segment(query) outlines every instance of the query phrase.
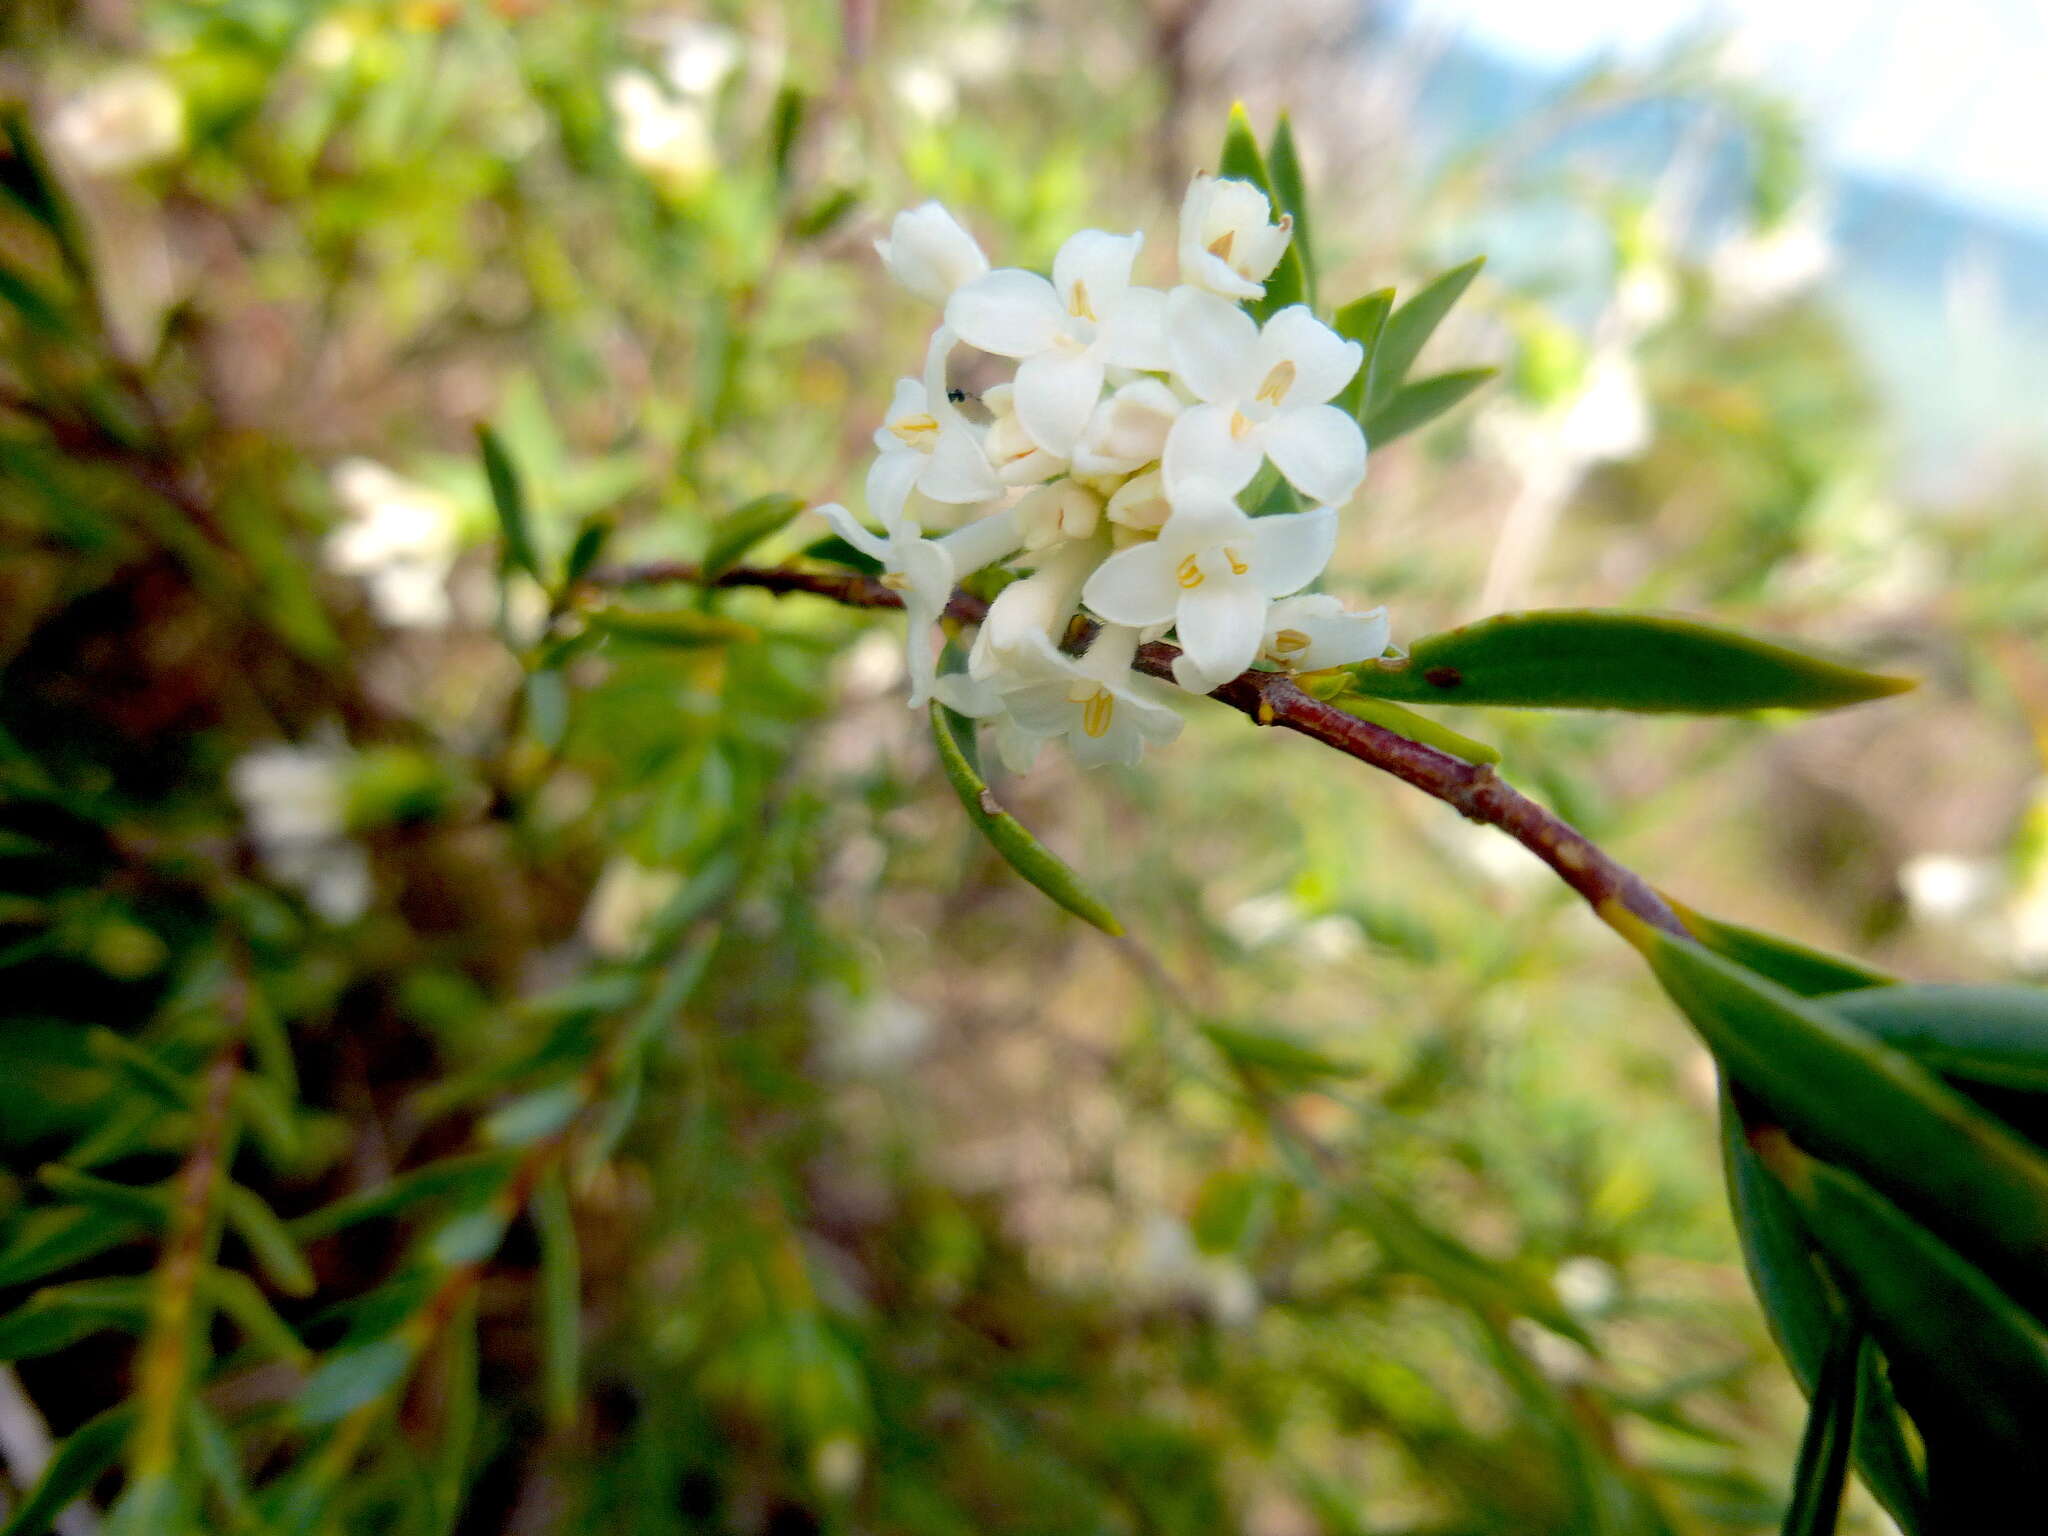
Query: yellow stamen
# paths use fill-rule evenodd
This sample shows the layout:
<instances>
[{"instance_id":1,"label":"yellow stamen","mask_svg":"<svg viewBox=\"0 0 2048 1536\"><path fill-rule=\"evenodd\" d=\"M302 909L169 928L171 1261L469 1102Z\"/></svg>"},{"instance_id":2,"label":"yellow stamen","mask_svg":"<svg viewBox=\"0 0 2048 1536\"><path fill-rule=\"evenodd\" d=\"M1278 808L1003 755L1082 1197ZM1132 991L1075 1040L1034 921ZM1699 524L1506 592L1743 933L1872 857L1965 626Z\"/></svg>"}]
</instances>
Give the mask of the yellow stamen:
<instances>
[{"instance_id":1,"label":"yellow stamen","mask_svg":"<svg viewBox=\"0 0 2048 1536\"><path fill-rule=\"evenodd\" d=\"M1310 637L1298 630L1290 628L1279 631L1274 638L1272 649L1275 653L1285 655L1304 650L1312 643Z\"/></svg>"},{"instance_id":2,"label":"yellow stamen","mask_svg":"<svg viewBox=\"0 0 2048 1536\"><path fill-rule=\"evenodd\" d=\"M1084 281L1077 279L1074 284L1070 306L1070 313L1078 318L1084 318L1092 321L1098 319L1092 309Z\"/></svg>"},{"instance_id":3,"label":"yellow stamen","mask_svg":"<svg viewBox=\"0 0 2048 1536\"><path fill-rule=\"evenodd\" d=\"M1206 579L1204 574L1200 569L1195 555L1189 555L1180 562L1176 569L1177 584L1183 589L1192 590L1199 587Z\"/></svg>"},{"instance_id":4,"label":"yellow stamen","mask_svg":"<svg viewBox=\"0 0 2048 1536\"><path fill-rule=\"evenodd\" d=\"M884 587L900 592L909 590L910 584L906 577L897 573L889 572L881 575L878 579Z\"/></svg>"},{"instance_id":5,"label":"yellow stamen","mask_svg":"<svg viewBox=\"0 0 2048 1536\"><path fill-rule=\"evenodd\" d=\"M1295 363L1290 360L1283 360L1272 368L1256 393L1254 399L1279 405L1295 381L1297 370Z\"/></svg>"},{"instance_id":6,"label":"yellow stamen","mask_svg":"<svg viewBox=\"0 0 2048 1536\"><path fill-rule=\"evenodd\" d=\"M1242 575L1248 571L1248 566L1234 549L1225 546L1223 552L1233 574Z\"/></svg>"},{"instance_id":7,"label":"yellow stamen","mask_svg":"<svg viewBox=\"0 0 2048 1536\"><path fill-rule=\"evenodd\" d=\"M1101 738L1111 727L1115 700L1107 689L1099 687L1084 703L1082 720L1084 732L1089 738Z\"/></svg>"},{"instance_id":8,"label":"yellow stamen","mask_svg":"<svg viewBox=\"0 0 2048 1536\"><path fill-rule=\"evenodd\" d=\"M939 432L939 425L934 415L922 414L904 418L890 426L891 433L906 443L914 443L918 438Z\"/></svg>"},{"instance_id":9,"label":"yellow stamen","mask_svg":"<svg viewBox=\"0 0 2048 1536\"><path fill-rule=\"evenodd\" d=\"M1230 423L1230 432L1233 440L1241 440L1249 434L1252 429L1252 422L1240 411L1233 411Z\"/></svg>"},{"instance_id":10,"label":"yellow stamen","mask_svg":"<svg viewBox=\"0 0 2048 1536\"><path fill-rule=\"evenodd\" d=\"M1209 253L1227 261L1231 253L1234 240L1234 230L1224 230L1226 231L1207 247Z\"/></svg>"}]
</instances>

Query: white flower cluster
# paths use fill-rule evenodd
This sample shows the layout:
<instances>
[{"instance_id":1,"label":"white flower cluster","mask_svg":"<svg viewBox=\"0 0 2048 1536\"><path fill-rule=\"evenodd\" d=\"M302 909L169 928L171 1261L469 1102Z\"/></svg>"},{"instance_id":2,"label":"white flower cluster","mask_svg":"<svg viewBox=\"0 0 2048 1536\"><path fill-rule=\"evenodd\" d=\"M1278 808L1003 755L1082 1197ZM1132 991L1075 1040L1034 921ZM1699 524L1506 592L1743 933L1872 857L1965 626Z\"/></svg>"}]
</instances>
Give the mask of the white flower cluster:
<instances>
[{"instance_id":1,"label":"white flower cluster","mask_svg":"<svg viewBox=\"0 0 2048 1536\"><path fill-rule=\"evenodd\" d=\"M1129 670L1139 644L1172 632L1182 651L1173 671L1182 688L1208 693L1257 663L1302 672L1378 657L1388 644L1385 612L1349 613L1335 597L1298 594L1322 573L1335 547L1337 510L1363 480L1368 449L1356 419L1332 401L1360 368L1362 352L1297 304L1274 313L1262 327L1245 309L1285 254L1292 226L1253 184L1196 176L1181 209L1177 286L1161 291L1132 281L1144 237L1082 230L1058 250L1050 278L1019 269L993 270L972 236L937 202L900 214L877 250L894 278L944 311L919 377L901 379L880 430L865 490L878 535L835 503L818 509L847 542L881 563L908 610L912 706L937 698L963 714L993 722L1004 763L1021 772L1048 738L1065 737L1083 764L1130 762L1179 733L1180 716L1145 692ZM1029 569L993 601L963 672L937 677L931 630L961 578L997 562ZM1016 362L1012 379L983 391L976 419L948 381L949 361L962 347ZM1312 505L1311 510L1252 518L1237 502L1268 460ZM1098 626L1083 655L1061 649L1072 617L1083 608Z\"/></svg>"}]
</instances>

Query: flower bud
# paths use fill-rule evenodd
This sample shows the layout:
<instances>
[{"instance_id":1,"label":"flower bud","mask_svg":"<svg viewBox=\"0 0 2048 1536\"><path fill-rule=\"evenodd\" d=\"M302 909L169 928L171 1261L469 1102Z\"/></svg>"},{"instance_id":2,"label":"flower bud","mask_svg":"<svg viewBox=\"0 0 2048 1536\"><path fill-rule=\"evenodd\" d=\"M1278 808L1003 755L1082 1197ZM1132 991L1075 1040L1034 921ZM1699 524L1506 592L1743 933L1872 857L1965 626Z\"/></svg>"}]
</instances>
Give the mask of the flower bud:
<instances>
[{"instance_id":1,"label":"flower bud","mask_svg":"<svg viewBox=\"0 0 2048 1536\"><path fill-rule=\"evenodd\" d=\"M1264 283L1285 252L1292 230L1292 216L1283 214L1276 223L1269 222L1270 206L1266 197L1253 183L1196 175L1183 201L1179 227L1179 259L1182 282L1233 299L1252 299L1264 296Z\"/></svg>"},{"instance_id":2,"label":"flower bud","mask_svg":"<svg viewBox=\"0 0 2048 1536\"><path fill-rule=\"evenodd\" d=\"M1121 386L1096 409L1075 448L1073 464L1076 473L1086 475L1125 474L1161 459L1169 429L1183 408L1183 401L1164 382L1146 377Z\"/></svg>"},{"instance_id":3,"label":"flower bud","mask_svg":"<svg viewBox=\"0 0 2048 1536\"><path fill-rule=\"evenodd\" d=\"M892 277L915 294L942 306L957 288L988 273L988 261L973 238L940 203L933 201L896 214L888 239L875 241L875 247Z\"/></svg>"}]
</instances>

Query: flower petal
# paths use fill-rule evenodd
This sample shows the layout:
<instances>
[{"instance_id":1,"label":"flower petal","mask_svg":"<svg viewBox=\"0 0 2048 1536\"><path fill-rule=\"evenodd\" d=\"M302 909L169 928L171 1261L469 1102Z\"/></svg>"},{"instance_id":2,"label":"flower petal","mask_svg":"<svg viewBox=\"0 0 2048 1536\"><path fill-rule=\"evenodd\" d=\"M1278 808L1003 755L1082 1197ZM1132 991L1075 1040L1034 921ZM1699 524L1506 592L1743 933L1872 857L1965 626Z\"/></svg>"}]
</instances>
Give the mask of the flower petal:
<instances>
[{"instance_id":1,"label":"flower petal","mask_svg":"<svg viewBox=\"0 0 2048 1536\"><path fill-rule=\"evenodd\" d=\"M1096 344L1096 352L1111 366L1162 372L1171 366L1171 355L1166 342L1166 294L1154 289L1130 287L1101 311L1101 326Z\"/></svg>"},{"instance_id":2,"label":"flower petal","mask_svg":"<svg viewBox=\"0 0 2048 1536\"><path fill-rule=\"evenodd\" d=\"M891 551L889 541L862 526L842 504L826 503L812 509L824 518L838 536L861 553L886 565Z\"/></svg>"},{"instance_id":3,"label":"flower petal","mask_svg":"<svg viewBox=\"0 0 2048 1536\"><path fill-rule=\"evenodd\" d=\"M1239 434L1233 431L1234 410L1228 405L1204 405L1191 406L1174 420L1167 437L1162 462L1162 475L1170 496L1176 496L1180 487L1195 482L1209 482L1233 497L1253 480L1263 459L1262 433L1256 430Z\"/></svg>"},{"instance_id":4,"label":"flower petal","mask_svg":"<svg viewBox=\"0 0 2048 1536\"><path fill-rule=\"evenodd\" d=\"M1154 540L1111 554L1088 579L1082 590L1082 602L1101 618L1110 623L1143 627L1172 621L1183 594L1175 577L1171 549Z\"/></svg>"},{"instance_id":5,"label":"flower petal","mask_svg":"<svg viewBox=\"0 0 2048 1536\"><path fill-rule=\"evenodd\" d=\"M1069 238L1054 257L1052 283L1062 307L1070 313L1084 313L1076 301L1076 283L1084 286L1088 310L1099 317L1117 304L1130 284L1131 270L1144 242L1141 233L1120 236L1097 230L1081 230Z\"/></svg>"},{"instance_id":6,"label":"flower petal","mask_svg":"<svg viewBox=\"0 0 2048 1536\"><path fill-rule=\"evenodd\" d=\"M1272 368L1284 362L1293 364L1294 372L1284 403L1290 408L1328 402L1351 380L1364 360L1361 344L1347 340L1317 319L1305 305L1292 305L1272 316L1259 337L1256 370L1263 380Z\"/></svg>"},{"instance_id":7,"label":"flower petal","mask_svg":"<svg viewBox=\"0 0 2048 1536\"><path fill-rule=\"evenodd\" d=\"M904 528L916 528L915 519L909 514L908 501L911 491L927 468L928 457L912 449L898 448L878 455L870 466L866 480L866 499L870 514L879 520L891 535Z\"/></svg>"},{"instance_id":8,"label":"flower petal","mask_svg":"<svg viewBox=\"0 0 2048 1536\"><path fill-rule=\"evenodd\" d=\"M1166 341L1173 372L1204 401L1231 403L1255 391L1258 381L1254 379L1246 386L1259 334L1256 322L1238 306L1214 294L1185 284L1170 291L1165 304Z\"/></svg>"},{"instance_id":9,"label":"flower petal","mask_svg":"<svg viewBox=\"0 0 2048 1536\"><path fill-rule=\"evenodd\" d=\"M964 421L947 426L941 433L917 480L917 488L936 501L959 504L991 500L1001 493L1002 486L978 436Z\"/></svg>"},{"instance_id":10,"label":"flower petal","mask_svg":"<svg viewBox=\"0 0 2048 1536\"><path fill-rule=\"evenodd\" d=\"M1064 311L1050 283L1037 274L1017 269L999 269L956 290L946 304L946 325L970 345L997 355L1019 358L1034 356L1050 347L1061 333Z\"/></svg>"},{"instance_id":11,"label":"flower petal","mask_svg":"<svg viewBox=\"0 0 2048 1536\"><path fill-rule=\"evenodd\" d=\"M1349 499L1365 475L1367 449L1363 433L1353 416L1332 405L1318 405L1285 412L1267 422L1262 433L1265 452L1291 484L1315 501L1335 505Z\"/></svg>"},{"instance_id":12,"label":"flower petal","mask_svg":"<svg viewBox=\"0 0 2048 1536\"><path fill-rule=\"evenodd\" d=\"M1390 636L1390 625L1386 609L1381 607L1360 613L1344 613L1311 620L1304 628L1312 643L1291 660L1291 670L1311 671L1352 664L1377 658L1384 653Z\"/></svg>"},{"instance_id":13,"label":"flower petal","mask_svg":"<svg viewBox=\"0 0 2048 1536\"><path fill-rule=\"evenodd\" d=\"M1205 677L1226 680L1245 670L1256 659L1264 633L1268 599L1249 581L1210 581L1181 595L1175 629L1192 666Z\"/></svg>"},{"instance_id":14,"label":"flower petal","mask_svg":"<svg viewBox=\"0 0 2048 1536\"><path fill-rule=\"evenodd\" d=\"M1100 398L1105 376L1104 365L1090 354L1054 350L1027 358L1017 369L1014 398L1018 420L1032 440L1042 448L1063 458L1070 456Z\"/></svg>"},{"instance_id":15,"label":"flower petal","mask_svg":"<svg viewBox=\"0 0 2048 1536\"><path fill-rule=\"evenodd\" d=\"M1266 598L1278 598L1301 589L1324 571L1334 550L1337 532L1337 515L1334 507L1325 506L1298 513L1251 519L1253 550L1250 562L1252 580Z\"/></svg>"}]
</instances>

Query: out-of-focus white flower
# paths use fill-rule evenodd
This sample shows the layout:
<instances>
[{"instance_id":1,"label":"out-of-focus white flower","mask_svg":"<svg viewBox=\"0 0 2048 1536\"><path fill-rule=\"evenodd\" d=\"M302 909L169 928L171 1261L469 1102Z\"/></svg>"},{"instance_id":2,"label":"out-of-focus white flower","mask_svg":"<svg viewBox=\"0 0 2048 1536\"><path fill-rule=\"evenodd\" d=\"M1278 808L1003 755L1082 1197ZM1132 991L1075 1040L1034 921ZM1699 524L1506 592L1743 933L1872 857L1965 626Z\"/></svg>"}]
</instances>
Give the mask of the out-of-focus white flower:
<instances>
[{"instance_id":1,"label":"out-of-focus white flower","mask_svg":"<svg viewBox=\"0 0 2048 1536\"><path fill-rule=\"evenodd\" d=\"M924 1052L934 1032L930 1012L895 994L883 993L851 1002L838 995L814 1011L822 1060L830 1069L847 1076L884 1075L908 1067Z\"/></svg>"},{"instance_id":2,"label":"out-of-focus white flower","mask_svg":"<svg viewBox=\"0 0 2048 1536\"><path fill-rule=\"evenodd\" d=\"M1568 407L1557 429L1558 442L1583 463L1631 458L1648 446L1652 435L1652 415L1635 360L1626 350L1614 349L1597 353L1590 362L1583 388Z\"/></svg>"},{"instance_id":3,"label":"out-of-focus white flower","mask_svg":"<svg viewBox=\"0 0 2048 1536\"><path fill-rule=\"evenodd\" d=\"M1260 298L1265 294L1264 283L1284 254L1292 233L1292 217L1284 213L1277 222L1271 221L1268 197L1250 182L1198 174L1192 179L1180 210L1178 250L1180 281L1233 300Z\"/></svg>"},{"instance_id":4,"label":"out-of-focus white flower","mask_svg":"<svg viewBox=\"0 0 2048 1536\"><path fill-rule=\"evenodd\" d=\"M48 136L61 157L87 174L112 176L126 173L174 156L185 142L185 111L182 99L170 79L147 65L133 64L114 69L61 101L49 116Z\"/></svg>"},{"instance_id":5,"label":"out-of-focus white flower","mask_svg":"<svg viewBox=\"0 0 2048 1536\"><path fill-rule=\"evenodd\" d=\"M382 622L400 628L433 628L447 625L452 611L446 582L458 551L455 504L438 492L402 477L370 459L351 458L334 467L330 483L348 519L324 541L323 558L330 570L364 579L375 611Z\"/></svg>"},{"instance_id":6,"label":"out-of-focus white flower","mask_svg":"<svg viewBox=\"0 0 2048 1536\"><path fill-rule=\"evenodd\" d=\"M1946 853L1932 853L1913 856L1901 865L1896 875L1910 913L1916 921L1939 924L1959 920L1984 906L1995 895L1999 882L1997 866L1990 860Z\"/></svg>"},{"instance_id":7,"label":"out-of-focus white flower","mask_svg":"<svg viewBox=\"0 0 2048 1536\"><path fill-rule=\"evenodd\" d=\"M1600 1313L1611 1305L1619 1293L1619 1279L1612 1265L1596 1257L1578 1254L1561 1262L1555 1272L1553 1282L1558 1298L1568 1310L1584 1315Z\"/></svg>"},{"instance_id":8,"label":"out-of-focus white flower","mask_svg":"<svg viewBox=\"0 0 2048 1536\"><path fill-rule=\"evenodd\" d=\"M644 943L650 923L683 886L683 876L675 870L649 868L622 854L606 862L586 903L579 928L586 943L600 955L622 959L636 952Z\"/></svg>"},{"instance_id":9,"label":"out-of-focus white flower","mask_svg":"<svg viewBox=\"0 0 2048 1536\"><path fill-rule=\"evenodd\" d=\"M708 113L697 99L669 96L651 76L636 70L614 72L608 83L608 96L617 121L618 143L625 158L671 191L687 194L709 182L717 166Z\"/></svg>"},{"instance_id":10,"label":"out-of-focus white flower","mask_svg":"<svg viewBox=\"0 0 2048 1536\"><path fill-rule=\"evenodd\" d=\"M888 237L875 241L875 248L890 275L909 291L938 305L946 305L957 290L988 275L989 265L977 242L939 202L931 201L896 215Z\"/></svg>"},{"instance_id":11,"label":"out-of-focus white flower","mask_svg":"<svg viewBox=\"0 0 2048 1536\"><path fill-rule=\"evenodd\" d=\"M1163 369L1169 364L1162 329L1165 295L1132 284L1132 267L1144 241L1142 235L1117 236L1089 229L1072 236L1055 256L1052 279L1020 269L996 270L959 288L947 302L946 323L969 344L996 355L1018 359L1013 406L1030 438L1051 453L1070 458L1101 396L1108 368Z\"/></svg>"},{"instance_id":12,"label":"out-of-focus white flower","mask_svg":"<svg viewBox=\"0 0 2048 1536\"><path fill-rule=\"evenodd\" d=\"M1723 314L1738 324L1748 322L1810 289L1833 269L1837 253L1828 229L1826 212L1817 204L1807 203L1795 208L1768 229L1752 229L1723 243L1709 259L1708 270L1715 299Z\"/></svg>"},{"instance_id":13,"label":"out-of-focus white flower","mask_svg":"<svg viewBox=\"0 0 2048 1536\"><path fill-rule=\"evenodd\" d=\"M727 28L694 19L678 19L661 24L654 30L662 45L662 73L672 88L682 96L702 100L713 97L740 62L744 52L743 39Z\"/></svg>"},{"instance_id":14,"label":"out-of-focus white flower","mask_svg":"<svg viewBox=\"0 0 2048 1536\"><path fill-rule=\"evenodd\" d=\"M1530 1318L1514 1318L1510 1324L1510 1334L1515 1343L1546 1377L1561 1384L1569 1384L1585 1380L1594 1370L1594 1361L1585 1348L1573 1340L1554 1332Z\"/></svg>"},{"instance_id":15,"label":"out-of-focus white flower","mask_svg":"<svg viewBox=\"0 0 2048 1536\"><path fill-rule=\"evenodd\" d=\"M250 837L266 870L279 882L300 891L314 911L333 924L352 922L367 909L372 889L366 852L345 837L347 752L335 744L277 745L255 749L238 759L229 770L229 785L246 818Z\"/></svg>"},{"instance_id":16,"label":"out-of-focus white flower","mask_svg":"<svg viewBox=\"0 0 2048 1536\"><path fill-rule=\"evenodd\" d=\"M838 1433L827 1437L818 1443L812 1451L811 1464L812 1474L820 1489L831 1495L842 1497L851 1493L859 1486L867 1458L861 1440L849 1433Z\"/></svg>"},{"instance_id":17,"label":"out-of-focus white flower","mask_svg":"<svg viewBox=\"0 0 2048 1536\"><path fill-rule=\"evenodd\" d=\"M1232 495L1248 485L1267 457L1296 488L1320 503L1339 504L1351 495L1365 473L1367 450L1362 431L1352 414L1328 403L1350 381L1363 361L1362 346L1339 336L1300 304L1281 310L1262 329L1244 310L1215 294L1183 285L1168 297L1164 319L1173 373L1201 399L1175 419L1166 442L1163 466L1169 488L1192 477L1213 480Z\"/></svg>"},{"instance_id":18,"label":"out-of-focus white flower","mask_svg":"<svg viewBox=\"0 0 2048 1536\"><path fill-rule=\"evenodd\" d=\"M1358 613L1347 609L1340 598L1327 594L1303 594L1276 601L1268 612L1266 633L1260 648L1259 659L1287 672L1310 672L1376 658L1384 653L1390 636L1389 620L1384 606Z\"/></svg>"},{"instance_id":19,"label":"out-of-focus white flower","mask_svg":"<svg viewBox=\"0 0 2048 1536\"><path fill-rule=\"evenodd\" d=\"M1156 539L1112 554L1084 585L1083 602L1106 621L1138 628L1174 623L1184 654L1175 664L1176 679L1192 691L1209 692L1247 668L1259 653L1271 602L1299 590L1323 571L1335 546L1336 520L1333 508L1252 519L1218 487L1198 483L1173 489L1174 510Z\"/></svg>"},{"instance_id":20,"label":"out-of-focus white flower","mask_svg":"<svg viewBox=\"0 0 2048 1536\"><path fill-rule=\"evenodd\" d=\"M892 88L897 99L913 117L929 126L951 118L958 106L958 92L953 80L942 66L930 60L913 60L899 67L892 75Z\"/></svg>"},{"instance_id":21,"label":"out-of-focus white flower","mask_svg":"<svg viewBox=\"0 0 2048 1536\"><path fill-rule=\"evenodd\" d=\"M1276 890L1248 897L1234 904L1221 917L1222 926L1235 942L1247 950L1258 948L1297 931L1304 922L1305 914L1299 902L1286 891Z\"/></svg>"}]
</instances>

